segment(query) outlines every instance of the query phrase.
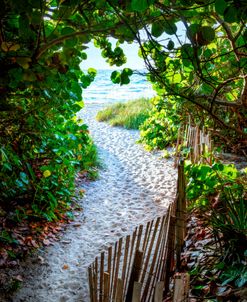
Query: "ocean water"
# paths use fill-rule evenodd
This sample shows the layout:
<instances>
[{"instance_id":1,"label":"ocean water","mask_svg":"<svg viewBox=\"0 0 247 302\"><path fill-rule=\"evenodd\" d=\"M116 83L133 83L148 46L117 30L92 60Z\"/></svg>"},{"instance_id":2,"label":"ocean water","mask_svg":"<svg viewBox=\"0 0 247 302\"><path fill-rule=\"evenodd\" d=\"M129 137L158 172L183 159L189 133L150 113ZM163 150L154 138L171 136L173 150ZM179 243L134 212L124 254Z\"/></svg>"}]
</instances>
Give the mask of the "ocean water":
<instances>
[{"instance_id":1,"label":"ocean water","mask_svg":"<svg viewBox=\"0 0 247 302\"><path fill-rule=\"evenodd\" d=\"M145 75L133 74L130 78L130 83L126 85L113 84L110 78L113 70L97 70L97 74L94 81L88 88L83 90L83 99L85 103L109 103L124 102L130 100L136 99L141 97L145 97L149 98L155 95L155 93L150 83L146 79Z\"/></svg>"}]
</instances>

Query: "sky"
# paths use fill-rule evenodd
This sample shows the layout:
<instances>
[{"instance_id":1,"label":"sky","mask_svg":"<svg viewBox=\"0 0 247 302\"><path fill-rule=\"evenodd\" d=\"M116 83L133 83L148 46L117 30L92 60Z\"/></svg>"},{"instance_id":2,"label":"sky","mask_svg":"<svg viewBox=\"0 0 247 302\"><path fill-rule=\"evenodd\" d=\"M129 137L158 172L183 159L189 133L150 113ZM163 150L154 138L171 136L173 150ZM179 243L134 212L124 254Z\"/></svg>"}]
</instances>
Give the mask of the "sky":
<instances>
[{"instance_id":1,"label":"sky","mask_svg":"<svg viewBox=\"0 0 247 302\"><path fill-rule=\"evenodd\" d=\"M89 47L85 51L87 55L87 60L83 61L80 65L82 69L87 69L91 67L97 69L122 69L126 67L128 67L134 69L144 69L145 67L144 61L138 55L138 51L139 47L137 43L135 41L131 44L125 42L125 43L120 46L123 50L127 58L127 63L123 65L120 67L113 66L109 66L109 65L101 55L101 50L93 45L93 41L85 45ZM111 38L110 40L113 44L116 40Z\"/></svg>"}]
</instances>

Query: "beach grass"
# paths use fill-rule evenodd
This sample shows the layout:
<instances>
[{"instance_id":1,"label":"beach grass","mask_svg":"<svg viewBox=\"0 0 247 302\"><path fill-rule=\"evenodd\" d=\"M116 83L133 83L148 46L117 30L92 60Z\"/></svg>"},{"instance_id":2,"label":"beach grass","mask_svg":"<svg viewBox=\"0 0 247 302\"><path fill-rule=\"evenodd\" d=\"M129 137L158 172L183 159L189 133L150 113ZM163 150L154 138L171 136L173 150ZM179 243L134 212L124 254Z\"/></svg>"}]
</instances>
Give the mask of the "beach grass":
<instances>
[{"instance_id":1,"label":"beach grass","mask_svg":"<svg viewBox=\"0 0 247 302\"><path fill-rule=\"evenodd\" d=\"M149 116L149 113L152 107L151 104L150 99L144 98L138 98L140 99L130 101L123 103L117 103L109 106L102 110L97 113L96 119L99 121L104 121L108 122L112 126L120 126L129 129L138 129Z\"/></svg>"}]
</instances>

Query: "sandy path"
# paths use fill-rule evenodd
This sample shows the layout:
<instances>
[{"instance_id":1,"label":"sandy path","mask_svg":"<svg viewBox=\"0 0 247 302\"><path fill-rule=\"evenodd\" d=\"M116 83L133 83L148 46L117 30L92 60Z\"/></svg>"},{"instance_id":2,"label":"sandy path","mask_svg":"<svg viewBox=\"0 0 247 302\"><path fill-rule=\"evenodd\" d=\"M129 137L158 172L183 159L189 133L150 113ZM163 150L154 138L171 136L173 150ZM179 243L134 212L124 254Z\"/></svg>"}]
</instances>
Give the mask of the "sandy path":
<instances>
[{"instance_id":1,"label":"sandy path","mask_svg":"<svg viewBox=\"0 0 247 302\"><path fill-rule=\"evenodd\" d=\"M175 184L176 173L173 168L172 160L161 159L159 154L152 154L143 150L142 146L135 143L138 138L138 131L131 131L119 128L113 128L104 123L97 123L94 118L97 111L103 105L87 105L86 110L82 111L81 115L87 124L98 148L104 166L97 181L81 185L86 191L85 197L81 201L83 212L77 214L75 221L67 229L60 241L31 257L24 264L23 274L25 280L22 287L10 301L19 302L51 302L64 301L85 302L89 301L87 285L87 276L86 269L97 254L120 237L129 233L138 225L164 213L168 203L172 200ZM38 255L44 257L44 263L41 265ZM65 264L67 269L63 269Z\"/></svg>"}]
</instances>

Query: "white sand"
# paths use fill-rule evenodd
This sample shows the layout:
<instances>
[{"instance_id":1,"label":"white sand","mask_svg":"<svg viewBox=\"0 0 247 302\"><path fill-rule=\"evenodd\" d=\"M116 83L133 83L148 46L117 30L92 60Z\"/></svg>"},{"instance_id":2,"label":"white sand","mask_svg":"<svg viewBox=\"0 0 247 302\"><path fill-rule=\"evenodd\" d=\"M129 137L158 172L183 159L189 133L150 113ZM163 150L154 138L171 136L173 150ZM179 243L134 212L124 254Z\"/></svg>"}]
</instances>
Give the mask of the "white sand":
<instances>
[{"instance_id":1,"label":"white sand","mask_svg":"<svg viewBox=\"0 0 247 302\"><path fill-rule=\"evenodd\" d=\"M114 242L120 237L130 233L136 226L164 213L169 202L174 198L176 172L173 168L172 160L161 159L160 153L149 153L143 150L142 146L135 143L140 132L111 127L104 123L97 123L94 118L98 110L102 108L102 105L91 104L84 108L80 115L88 125L92 136L99 150L100 157L104 166L97 181L80 185L86 190L85 196L80 201L84 211L77 213L75 222L69 225L60 241L27 259L22 265L19 272L24 278L23 286L10 301L19 302L51 302L64 301L85 302L89 301L87 282L87 267L102 250ZM40 255L45 259L42 264L38 256ZM62 268L66 265L67 270Z\"/></svg>"}]
</instances>

